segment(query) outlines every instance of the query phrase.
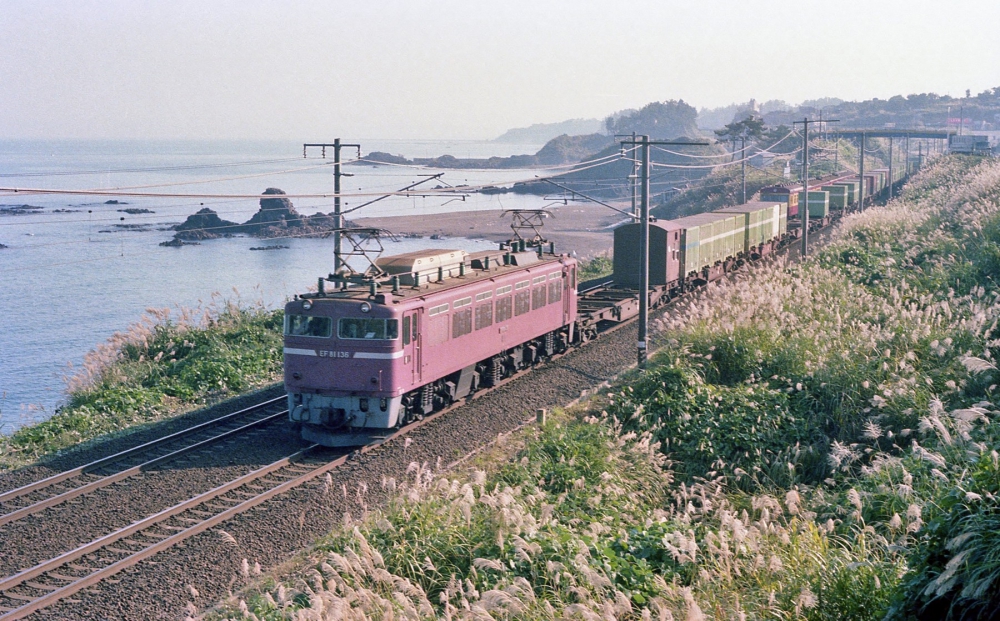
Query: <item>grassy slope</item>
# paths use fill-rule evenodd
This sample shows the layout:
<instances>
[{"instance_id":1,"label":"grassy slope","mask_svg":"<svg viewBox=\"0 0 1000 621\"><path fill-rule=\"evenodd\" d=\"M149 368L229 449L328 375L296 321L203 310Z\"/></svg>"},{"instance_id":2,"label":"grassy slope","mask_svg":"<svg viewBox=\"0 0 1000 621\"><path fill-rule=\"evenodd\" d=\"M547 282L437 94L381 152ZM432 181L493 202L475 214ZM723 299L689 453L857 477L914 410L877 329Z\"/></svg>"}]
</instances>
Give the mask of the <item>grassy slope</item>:
<instances>
[{"instance_id":1,"label":"grassy slope","mask_svg":"<svg viewBox=\"0 0 1000 621\"><path fill-rule=\"evenodd\" d=\"M389 612L414 618L552 618L559 615L585 617L868 619L975 615L997 609L1000 556L996 552L1000 421L994 412L1000 294L994 281L1000 264L1000 163L949 158L926 170L896 202L851 218L819 256L802 266L762 268L752 278L714 287L674 320L663 317L666 345L649 369L613 388L580 417L565 416L525 435L513 459L486 463L486 470L441 477L416 465L407 474L394 504L331 534L295 572L259 582L217 616L231 618L387 617Z\"/></svg>"},{"instance_id":2,"label":"grassy slope","mask_svg":"<svg viewBox=\"0 0 1000 621\"><path fill-rule=\"evenodd\" d=\"M69 400L48 420L19 430L11 436L0 437L0 468L18 467L52 453L100 436L158 420L279 379L282 361L281 344L282 311L268 311L258 307L242 307L227 303L196 315L188 311L176 321L171 321L167 311L158 311L88 354L83 366L69 382Z\"/></svg>"}]
</instances>

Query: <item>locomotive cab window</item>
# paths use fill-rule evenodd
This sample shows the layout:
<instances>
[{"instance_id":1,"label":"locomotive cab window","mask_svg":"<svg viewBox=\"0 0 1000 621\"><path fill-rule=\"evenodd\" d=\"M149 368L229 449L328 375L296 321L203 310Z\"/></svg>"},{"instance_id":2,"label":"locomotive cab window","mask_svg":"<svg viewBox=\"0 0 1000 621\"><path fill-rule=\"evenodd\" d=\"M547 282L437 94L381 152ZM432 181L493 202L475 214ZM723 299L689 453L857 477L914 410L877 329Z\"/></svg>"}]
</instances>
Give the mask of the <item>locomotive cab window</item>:
<instances>
[{"instance_id":1,"label":"locomotive cab window","mask_svg":"<svg viewBox=\"0 0 1000 621\"><path fill-rule=\"evenodd\" d=\"M403 345L408 345L411 341L411 334L410 330L411 326L411 316L404 316L402 325L403 341Z\"/></svg>"},{"instance_id":2,"label":"locomotive cab window","mask_svg":"<svg viewBox=\"0 0 1000 621\"><path fill-rule=\"evenodd\" d=\"M338 336L343 339L378 340L395 340L398 336L399 323L397 319L367 318L341 318L338 323Z\"/></svg>"},{"instance_id":3,"label":"locomotive cab window","mask_svg":"<svg viewBox=\"0 0 1000 621\"><path fill-rule=\"evenodd\" d=\"M301 315L286 315L285 320L285 335L292 336L299 336L328 338L332 336L332 319L328 317L311 316Z\"/></svg>"}]
</instances>

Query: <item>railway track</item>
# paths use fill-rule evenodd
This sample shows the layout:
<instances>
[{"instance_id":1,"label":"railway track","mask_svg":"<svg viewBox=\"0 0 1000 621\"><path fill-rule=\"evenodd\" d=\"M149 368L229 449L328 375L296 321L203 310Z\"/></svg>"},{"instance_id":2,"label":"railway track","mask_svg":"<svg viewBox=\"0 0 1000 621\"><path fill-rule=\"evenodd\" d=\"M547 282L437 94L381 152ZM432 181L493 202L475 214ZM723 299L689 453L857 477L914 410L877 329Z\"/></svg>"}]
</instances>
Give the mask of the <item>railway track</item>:
<instances>
[{"instance_id":1,"label":"railway track","mask_svg":"<svg viewBox=\"0 0 1000 621\"><path fill-rule=\"evenodd\" d=\"M283 403L285 397L278 397L243 409L89 463L0 494L0 527L134 476L144 471L204 448L209 445L281 419L288 411L274 412L274 406Z\"/></svg>"},{"instance_id":2,"label":"railway track","mask_svg":"<svg viewBox=\"0 0 1000 621\"><path fill-rule=\"evenodd\" d=\"M396 431L380 441L331 459L330 452L336 450L313 445L212 489L53 558L0 580L0 621L11 621L24 618L69 597L153 556L282 494L307 483L344 465L350 459L365 453L427 424L461 406L461 402ZM497 388L519 378L520 374L498 384ZM288 415L286 410L266 418Z\"/></svg>"},{"instance_id":3,"label":"railway track","mask_svg":"<svg viewBox=\"0 0 1000 621\"><path fill-rule=\"evenodd\" d=\"M380 443L367 446L350 454L331 455L329 450L313 446L297 452L92 541L0 580L0 621L27 617L109 578L122 571L268 501L342 467L352 459L470 403L480 402L482 398L526 375L529 369L506 379L490 390L478 392L469 398L392 434ZM39 482L4 494L0 498L23 497L45 487L44 482L57 483L107 466L116 469L112 477L136 468L148 467L149 462L168 459L175 452L162 447L171 438L187 437L189 445L197 427L149 444L160 446L163 453L151 458L146 453L141 464L130 465L122 461L127 454L136 459L145 445L76 469ZM628 320L604 325L600 335L609 335L633 323ZM592 289L597 290L608 283L594 281ZM272 405L284 399L279 397L267 403ZM230 416L267 405L261 404ZM669 302L666 306L688 296L681 296ZM286 413L280 412L270 417L283 417ZM553 361L569 354L554 356ZM13 493L33 488L18 495ZM250 425L238 425L238 430ZM207 438L203 442L215 441Z\"/></svg>"}]
</instances>

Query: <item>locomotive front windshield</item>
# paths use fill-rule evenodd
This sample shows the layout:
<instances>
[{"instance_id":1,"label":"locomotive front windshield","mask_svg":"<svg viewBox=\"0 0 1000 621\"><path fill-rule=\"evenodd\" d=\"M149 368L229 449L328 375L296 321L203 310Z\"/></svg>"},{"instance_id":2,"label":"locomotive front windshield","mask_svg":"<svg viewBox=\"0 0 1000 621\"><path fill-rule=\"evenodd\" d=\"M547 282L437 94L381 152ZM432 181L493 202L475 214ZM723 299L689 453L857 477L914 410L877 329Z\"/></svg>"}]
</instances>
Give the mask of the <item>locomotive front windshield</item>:
<instances>
[{"instance_id":1,"label":"locomotive front windshield","mask_svg":"<svg viewBox=\"0 0 1000 621\"><path fill-rule=\"evenodd\" d=\"M332 336L332 319L328 317L300 315L289 314L285 318L285 335L294 336L321 337L328 338Z\"/></svg>"},{"instance_id":2,"label":"locomotive front windshield","mask_svg":"<svg viewBox=\"0 0 1000 621\"><path fill-rule=\"evenodd\" d=\"M338 323L338 337L344 339L383 340L395 340L398 336L398 319L368 318L341 318Z\"/></svg>"}]
</instances>

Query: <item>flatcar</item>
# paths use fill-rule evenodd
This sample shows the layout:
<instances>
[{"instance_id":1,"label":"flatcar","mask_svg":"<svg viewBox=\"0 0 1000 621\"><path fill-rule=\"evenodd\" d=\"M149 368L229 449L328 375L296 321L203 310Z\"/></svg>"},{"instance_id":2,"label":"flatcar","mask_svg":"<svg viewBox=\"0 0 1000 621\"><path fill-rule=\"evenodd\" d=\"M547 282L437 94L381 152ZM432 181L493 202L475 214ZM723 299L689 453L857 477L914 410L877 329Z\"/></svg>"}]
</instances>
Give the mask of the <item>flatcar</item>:
<instances>
[{"instance_id":1,"label":"flatcar","mask_svg":"<svg viewBox=\"0 0 1000 621\"><path fill-rule=\"evenodd\" d=\"M457 250L427 250L376 260L379 278L369 278L365 284L327 291L325 278L316 293L301 295L286 305L284 333L285 380L291 420L302 424L302 437L327 446L352 446L368 443L478 390L566 349L573 342L576 311L576 259L521 247L519 251L489 251L470 254Z\"/></svg>"}]
</instances>

